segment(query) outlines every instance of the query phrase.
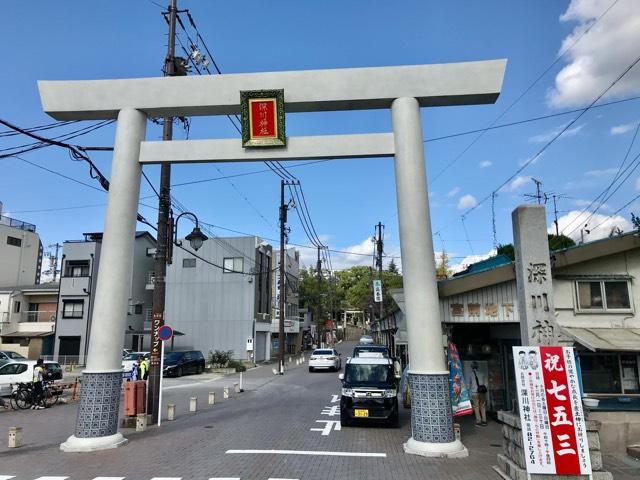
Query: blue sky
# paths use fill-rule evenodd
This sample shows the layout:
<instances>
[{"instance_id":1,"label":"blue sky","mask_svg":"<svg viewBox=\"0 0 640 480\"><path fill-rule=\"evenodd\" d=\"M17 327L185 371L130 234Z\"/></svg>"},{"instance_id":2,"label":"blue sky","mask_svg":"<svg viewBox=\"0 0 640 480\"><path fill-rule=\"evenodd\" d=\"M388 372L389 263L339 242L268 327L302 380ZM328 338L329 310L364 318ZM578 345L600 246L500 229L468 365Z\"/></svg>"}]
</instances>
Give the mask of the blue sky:
<instances>
[{"instance_id":1,"label":"blue sky","mask_svg":"<svg viewBox=\"0 0 640 480\"><path fill-rule=\"evenodd\" d=\"M241 2L179 0L179 7L189 9L218 66L227 73L456 62L500 58L508 59L502 94L495 105L422 109L425 140L486 127L502 114L614 0L590 0L386 1L368 0L308 2L295 1ZM4 40L0 46L6 64L0 71L0 117L25 128L52 122L41 110L36 81L40 79L87 79L159 76L166 49L166 25L160 14L163 1L3 1ZM537 159L496 194L495 218L498 243L511 242L510 211L536 189L530 177L543 181L543 191L557 193L561 229L578 239L581 225L588 222L588 240L607 234L613 225L628 230L630 211L640 211L636 202L616 212L639 193L638 175L634 171L592 219L583 209L612 181L631 143L638 122L640 99L589 110ZM493 244L491 200L480 204L461 221L461 215L488 196L562 128L576 117L576 113L487 132L450 166L478 135L467 135L425 143L430 192L435 247L449 252L452 264L462 264L491 251ZM371 237L378 220L386 224L386 250L389 255L399 255L393 163L392 159L364 159L327 162L290 169L302 182L316 230L332 249L363 253L372 253ZM640 55L640 4L635 0L620 0L497 123L506 123L585 107ZM102 230L106 195L12 158L0 159L0 198L8 215L36 224L45 245L81 237L82 232ZM173 188L174 196L207 223L276 239L279 179L271 172ZM286 128L289 136L386 132L391 130L389 110L288 115ZM91 183L85 164L72 161L65 150L52 147L21 155L24 159L78 180ZM173 184L265 169L261 164L182 165L173 168ZM226 118L195 118L191 120L190 138L226 138L239 136ZM601 102L630 98L640 93L640 69L637 65ZM71 141L81 145L112 146L114 129L111 125ZM334 267L372 263L368 257L333 253ZM295 216L291 216L291 242L308 243ZM91 157L108 177L111 154L98 152ZM31 141L19 137L0 137L1 150ZM85 126L89 122L41 132L52 137ZM160 128L150 123L146 138L160 138ZM146 166L145 171L156 185L160 169ZM157 213L143 205L139 212L154 222ZM302 249L304 262L312 261L313 250ZM627 164L637 155L640 145L633 144ZM154 194L143 182L141 197ZM178 29L182 43L188 48L188 38ZM177 126L176 138L185 138L185 132ZM228 235L223 229L213 229L218 236Z\"/></svg>"}]
</instances>

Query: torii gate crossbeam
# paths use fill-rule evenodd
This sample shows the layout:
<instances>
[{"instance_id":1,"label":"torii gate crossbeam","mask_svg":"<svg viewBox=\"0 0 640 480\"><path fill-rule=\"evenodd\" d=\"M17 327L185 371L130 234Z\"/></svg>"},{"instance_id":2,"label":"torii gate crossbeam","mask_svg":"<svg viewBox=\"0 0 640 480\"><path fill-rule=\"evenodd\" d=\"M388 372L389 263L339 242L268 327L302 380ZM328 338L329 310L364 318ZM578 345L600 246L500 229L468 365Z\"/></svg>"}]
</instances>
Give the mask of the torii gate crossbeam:
<instances>
[{"instance_id":1,"label":"torii gate crossbeam","mask_svg":"<svg viewBox=\"0 0 640 480\"><path fill-rule=\"evenodd\" d=\"M127 442L117 429L121 382L121 351L131 277L136 218L142 164L163 162L258 161L275 159L342 158L362 158L394 155L410 363L409 381L412 393L412 437L405 445L405 451L426 456L465 456L466 448L454 437L447 366L441 339L441 326L428 199L420 107L494 103L501 89L506 60L447 64L225 75L220 76L81 81L40 81L39 86L44 110L57 120L118 119L111 179L93 313L89 349L75 433L60 448L66 451L85 451L117 447ZM144 142L147 116L217 115L237 113L240 109L240 90L285 89L285 111L289 112L391 108L393 134L355 135L289 138L287 147L258 150L241 149L240 140L208 140L173 142Z\"/></svg>"}]
</instances>

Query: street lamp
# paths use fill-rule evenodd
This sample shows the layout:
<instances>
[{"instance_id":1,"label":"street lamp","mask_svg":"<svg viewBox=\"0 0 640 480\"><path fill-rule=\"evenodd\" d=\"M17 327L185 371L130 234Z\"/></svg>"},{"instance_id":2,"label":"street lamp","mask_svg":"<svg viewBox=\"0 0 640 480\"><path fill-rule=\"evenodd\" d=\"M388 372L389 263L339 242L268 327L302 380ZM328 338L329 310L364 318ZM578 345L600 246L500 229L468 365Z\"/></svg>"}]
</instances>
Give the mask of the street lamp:
<instances>
[{"instance_id":1,"label":"street lamp","mask_svg":"<svg viewBox=\"0 0 640 480\"><path fill-rule=\"evenodd\" d=\"M174 243L180 247L183 243L177 239L178 235L178 222L181 217L185 215L189 215L193 220L195 222L195 226L191 233L186 236L185 240L189 241L191 248L196 251L200 249L204 243L208 238L205 234L200 231L198 219L194 213L188 212L184 212L177 216L176 218L174 226Z\"/></svg>"}]
</instances>

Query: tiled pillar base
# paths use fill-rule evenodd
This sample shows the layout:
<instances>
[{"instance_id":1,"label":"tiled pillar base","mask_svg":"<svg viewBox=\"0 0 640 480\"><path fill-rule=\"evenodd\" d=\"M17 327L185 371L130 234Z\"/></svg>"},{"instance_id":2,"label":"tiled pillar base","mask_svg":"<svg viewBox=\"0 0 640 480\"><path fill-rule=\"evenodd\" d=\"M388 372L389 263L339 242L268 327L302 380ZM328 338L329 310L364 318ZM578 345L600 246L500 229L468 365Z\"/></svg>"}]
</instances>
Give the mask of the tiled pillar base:
<instances>
[{"instance_id":1,"label":"tiled pillar base","mask_svg":"<svg viewBox=\"0 0 640 480\"><path fill-rule=\"evenodd\" d=\"M435 374L419 374L409 373L409 382L411 394L411 409L412 437L404 446L405 452L420 455L434 457L468 457L468 451L460 441L455 439L449 388L449 373Z\"/></svg>"},{"instance_id":2,"label":"tiled pillar base","mask_svg":"<svg viewBox=\"0 0 640 480\"><path fill-rule=\"evenodd\" d=\"M76 421L75 434L59 447L64 451L89 451L113 448L123 445L128 441L117 431L122 378L122 371L113 371L109 372L86 372L82 374L80 403Z\"/></svg>"}]
</instances>

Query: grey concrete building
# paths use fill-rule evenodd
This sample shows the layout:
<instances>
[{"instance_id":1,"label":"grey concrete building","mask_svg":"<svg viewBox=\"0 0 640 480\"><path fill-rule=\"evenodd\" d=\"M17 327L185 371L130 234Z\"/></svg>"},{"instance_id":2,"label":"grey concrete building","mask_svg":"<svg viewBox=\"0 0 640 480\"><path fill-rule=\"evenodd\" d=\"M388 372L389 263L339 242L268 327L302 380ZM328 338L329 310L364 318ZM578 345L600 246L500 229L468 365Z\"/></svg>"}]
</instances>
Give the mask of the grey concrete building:
<instances>
[{"instance_id":1,"label":"grey concrete building","mask_svg":"<svg viewBox=\"0 0 640 480\"><path fill-rule=\"evenodd\" d=\"M57 314L58 320L55 334L54 357L63 361L73 360L83 364L87 353L95 291L95 284L100 266L100 258L102 239L102 233L85 233L83 240L64 241L61 266L60 295ZM125 349L140 350L145 348L144 342L145 328L148 330L151 318L154 257L156 242L153 236L145 231L138 231L136 235L127 324L127 329L123 334ZM148 350L149 344L148 340L145 346Z\"/></svg>"},{"instance_id":2,"label":"grey concrete building","mask_svg":"<svg viewBox=\"0 0 640 480\"><path fill-rule=\"evenodd\" d=\"M5 216L0 214L0 287L31 285L40 283L40 276L43 253L43 247L35 225Z\"/></svg>"},{"instance_id":3,"label":"grey concrete building","mask_svg":"<svg viewBox=\"0 0 640 480\"><path fill-rule=\"evenodd\" d=\"M272 247L257 237L218 237L207 240L196 254L192 254L187 241L182 248L174 247L172 264L167 267L166 289L165 322L185 335L175 338L175 349L200 349L205 355L214 350L233 350L234 359L264 361L267 357L271 320L272 270L275 264L272 260Z\"/></svg>"}]
</instances>

